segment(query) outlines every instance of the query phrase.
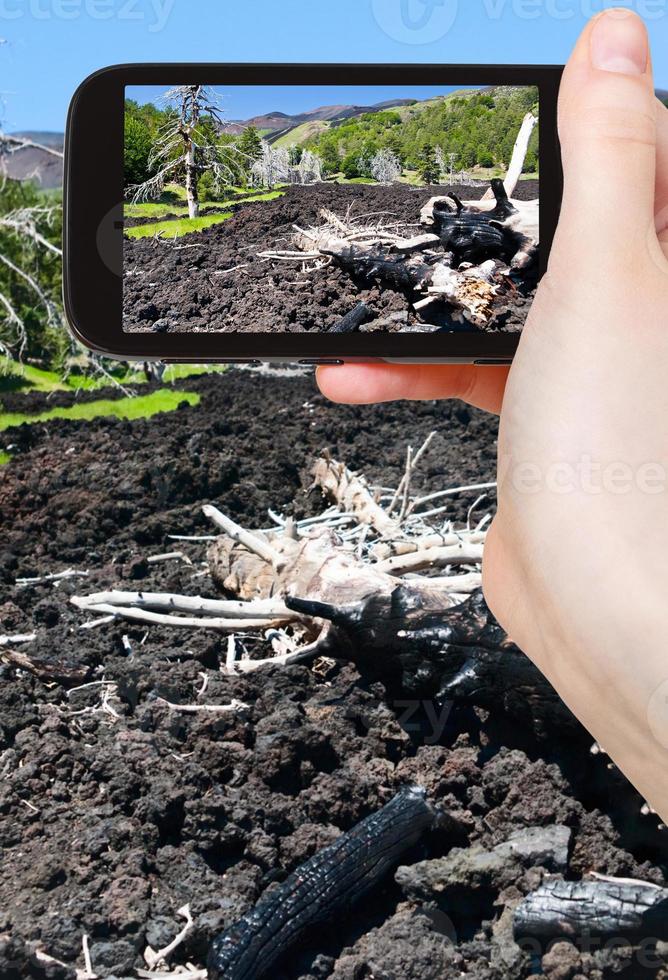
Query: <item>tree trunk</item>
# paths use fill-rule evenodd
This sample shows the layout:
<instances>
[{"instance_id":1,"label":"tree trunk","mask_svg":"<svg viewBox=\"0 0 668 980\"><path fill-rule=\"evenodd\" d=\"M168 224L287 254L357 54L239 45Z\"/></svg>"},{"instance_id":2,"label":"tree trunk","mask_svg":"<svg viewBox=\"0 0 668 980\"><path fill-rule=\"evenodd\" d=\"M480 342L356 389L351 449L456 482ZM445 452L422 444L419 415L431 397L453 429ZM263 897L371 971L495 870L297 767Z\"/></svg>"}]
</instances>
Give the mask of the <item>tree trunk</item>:
<instances>
[{"instance_id":1,"label":"tree trunk","mask_svg":"<svg viewBox=\"0 0 668 980\"><path fill-rule=\"evenodd\" d=\"M186 181L186 188L189 216L191 219L199 217L199 205L198 186L196 158L196 148L192 139L188 144L185 159Z\"/></svg>"}]
</instances>

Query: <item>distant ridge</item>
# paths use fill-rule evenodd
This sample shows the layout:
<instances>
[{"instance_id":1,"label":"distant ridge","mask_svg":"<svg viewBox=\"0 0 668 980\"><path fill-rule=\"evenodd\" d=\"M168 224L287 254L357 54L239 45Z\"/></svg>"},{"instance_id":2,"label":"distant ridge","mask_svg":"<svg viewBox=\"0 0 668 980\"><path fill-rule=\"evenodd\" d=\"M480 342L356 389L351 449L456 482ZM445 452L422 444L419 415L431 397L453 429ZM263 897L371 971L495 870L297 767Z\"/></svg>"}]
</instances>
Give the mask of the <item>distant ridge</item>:
<instances>
[{"instance_id":1,"label":"distant ridge","mask_svg":"<svg viewBox=\"0 0 668 980\"><path fill-rule=\"evenodd\" d=\"M63 186L63 161L41 149L34 147L27 147L10 154L0 154L0 171L13 179L21 181L32 180L43 189L57 189ZM60 132L42 131L25 131L10 134L62 152L64 145L64 134Z\"/></svg>"},{"instance_id":2,"label":"distant ridge","mask_svg":"<svg viewBox=\"0 0 668 980\"><path fill-rule=\"evenodd\" d=\"M238 134L248 127L253 126L264 133L270 142L279 136L284 137L302 124L315 122L336 123L368 113L372 113L415 104L416 99L393 99L366 106L349 104L322 106L299 114L291 115L282 112L274 111L245 120L234 120L224 125L227 133Z\"/></svg>"}]
</instances>

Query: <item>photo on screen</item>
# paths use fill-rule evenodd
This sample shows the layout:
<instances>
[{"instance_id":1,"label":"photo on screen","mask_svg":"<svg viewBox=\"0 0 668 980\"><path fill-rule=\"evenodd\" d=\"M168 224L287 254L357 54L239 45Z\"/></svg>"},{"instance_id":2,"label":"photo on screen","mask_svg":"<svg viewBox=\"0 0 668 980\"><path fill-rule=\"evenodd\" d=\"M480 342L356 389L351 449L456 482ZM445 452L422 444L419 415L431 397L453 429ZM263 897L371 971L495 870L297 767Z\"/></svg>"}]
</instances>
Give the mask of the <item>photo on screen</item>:
<instances>
[{"instance_id":1,"label":"photo on screen","mask_svg":"<svg viewBox=\"0 0 668 980\"><path fill-rule=\"evenodd\" d=\"M129 332L346 333L518 332L524 326L539 280L539 89L531 86L201 86L137 86L126 89L124 163L124 329Z\"/></svg>"}]
</instances>

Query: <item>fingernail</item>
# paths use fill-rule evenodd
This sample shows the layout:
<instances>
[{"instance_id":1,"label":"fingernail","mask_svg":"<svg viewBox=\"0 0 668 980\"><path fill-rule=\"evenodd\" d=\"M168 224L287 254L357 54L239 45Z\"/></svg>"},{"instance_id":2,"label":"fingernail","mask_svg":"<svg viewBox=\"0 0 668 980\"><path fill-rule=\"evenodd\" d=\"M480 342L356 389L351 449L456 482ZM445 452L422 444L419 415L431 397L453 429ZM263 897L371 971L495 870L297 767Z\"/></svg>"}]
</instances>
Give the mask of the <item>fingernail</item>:
<instances>
[{"instance_id":1,"label":"fingernail","mask_svg":"<svg viewBox=\"0 0 668 980\"><path fill-rule=\"evenodd\" d=\"M630 75L642 75L647 71L649 54L647 32L641 19L628 10L621 8L606 11L598 19L593 28L591 40L591 56L593 67L599 70Z\"/></svg>"}]
</instances>

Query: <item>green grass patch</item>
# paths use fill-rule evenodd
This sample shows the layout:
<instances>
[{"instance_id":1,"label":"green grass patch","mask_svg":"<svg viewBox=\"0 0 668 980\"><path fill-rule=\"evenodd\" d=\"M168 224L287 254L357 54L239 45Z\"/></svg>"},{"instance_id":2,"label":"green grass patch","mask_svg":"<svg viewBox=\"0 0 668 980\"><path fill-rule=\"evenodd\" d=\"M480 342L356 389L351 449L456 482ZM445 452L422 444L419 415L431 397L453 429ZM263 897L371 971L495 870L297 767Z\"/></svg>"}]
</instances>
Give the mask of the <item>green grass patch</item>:
<instances>
[{"instance_id":1,"label":"green grass patch","mask_svg":"<svg viewBox=\"0 0 668 980\"><path fill-rule=\"evenodd\" d=\"M197 232L216 224L221 223L232 217L233 211L209 215L205 213L194 219L185 217L166 221L158 221L125 229L124 234L131 238L138 239L160 235L166 238L178 238L193 232ZM216 203L212 202L202 206L201 210L205 212L214 208L228 207L237 204L272 201L283 196L285 191L275 190L269 192L252 194L247 196ZM155 205L130 205L125 208L144 207L166 208L165 204ZM161 213L166 214L171 213L168 208ZM178 213L172 206L171 212ZM151 216L150 212L143 216ZM134 216L129 213L125 216Z\"/></svg>"},{"instance_id":2,"label":"green grass patch","mask_svg":"<svg viewBox=\"0 0 668 980\"><path fill-rule=\"evenodd\" d=\"M43 370L30 365L22 365L12 361L0 361L0 394L4 391L17 391L26 390L48 392L56 390L66 390L67 386L56 372Z\"/></svg>"},{"instance_id":3,"label":"green grass patch","mask_svg":"<svg viewBox=\"0 0 668 980\"><path fill-rule=\"evenodd\" d=\"M159 201L136 203L125 203L124 208L124 218L154 218L157 222L160 218L170 215L187 216L188 208L186 202L175 202L171 197L166 201L164 195ZM224 208L249 201L260 200L258 201L272 200L281 195L281 190L266 192L244 188L229 187L225 189L225 196L222 200L202 202L200 206L201 216L213 209Z\"/></svg>"},{"instance_id":4,"label":"green grass patch","mask_svg":"<svg viewBox=\"0 0 668 980\"><path fill-rule=\"evenodd\" d=\"M10 462L11 458L10 454L0 449L0 466L5 465Z\"/></svg>"},{"instance_id":5,"label":"green grass patch","mask_svg":"<svg viewBox=\"0 0 668 980\"><path fill-rule=\"evenodd\" d=\"M131 420L151 417L161 412L167 412L176 409L183 401L193 406L199 404L200 396L195 393L161 389L148 395L114 400L102 400L74 405L66 408L55 408L44 412L31 415L16 413L8 413L0 414L0 431L26 423L30 424L47 422L52 419L90 420L101 417L112 417Z\"/></svg>"},{"instance_id":6,"label":"green grass patch","mask_svg":"<svg viewBox=\"0 0 668 980\"><path fill-rule=\"evenodd\" d=\"M165 238L179 238L191 233L201 231L216 224L222 223L232 217L232 212L226 212L221 214L209 215L204 215L194 219L185 218L169 221L163 221L124 229L124 234L128 237L136 239L158 235Z\"/></svg>"}]
</instances>

